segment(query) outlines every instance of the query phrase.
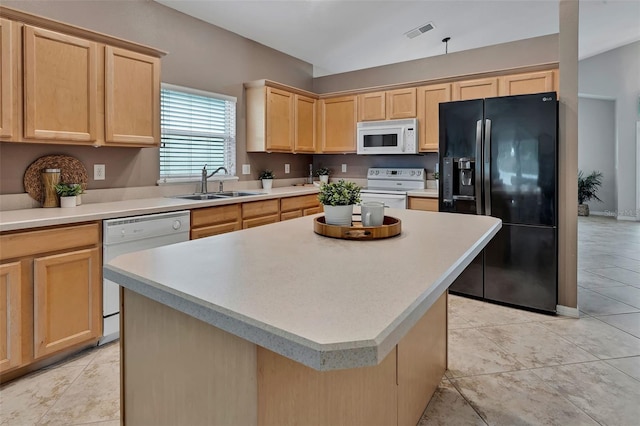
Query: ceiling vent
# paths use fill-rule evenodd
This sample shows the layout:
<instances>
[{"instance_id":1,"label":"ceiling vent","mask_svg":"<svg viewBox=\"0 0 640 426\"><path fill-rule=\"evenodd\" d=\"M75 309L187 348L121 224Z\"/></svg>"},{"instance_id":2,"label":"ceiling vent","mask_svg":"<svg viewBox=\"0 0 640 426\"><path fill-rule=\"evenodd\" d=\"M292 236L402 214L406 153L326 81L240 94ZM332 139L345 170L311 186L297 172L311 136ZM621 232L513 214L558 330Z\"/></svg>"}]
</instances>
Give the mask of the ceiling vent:
<instances>
[{"instance_id":1,"label":"ceiling vent","mask_svg":"<svg viewBox=\"0 0 640 426\"><path fill-rule=\"evenodd\" d=\"M435 27L432 22L429 22L411 30L405 33L406 36L410 39L412 39L422 34L435 28Z\"/></svg>"}]
</instances>

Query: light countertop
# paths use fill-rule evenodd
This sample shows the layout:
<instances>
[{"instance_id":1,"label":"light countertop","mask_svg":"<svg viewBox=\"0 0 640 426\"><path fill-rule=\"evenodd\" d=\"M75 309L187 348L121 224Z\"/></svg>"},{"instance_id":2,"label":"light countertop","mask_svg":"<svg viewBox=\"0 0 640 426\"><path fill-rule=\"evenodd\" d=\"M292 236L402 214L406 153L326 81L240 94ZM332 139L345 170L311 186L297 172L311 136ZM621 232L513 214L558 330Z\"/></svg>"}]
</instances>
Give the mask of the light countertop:
<instances>
[{"instance_id":1,"label":"light countertop","mask_svg":"<svg viewBox=\"0 0 640 426\"><path fill-rule=\"evenodd\" d=\"M66 224L123 217L183 210L244 202L257 201L269 199L318 193L318 188L311 186L289 186L274 188L269 191L258 189L248 191L255 192L260 192L264 194L223 199L197 201L164 197L129 199L128 200L86 204L71 208L38 208L4 211L0 211L0 231L7 231Z\"/></svg>"},{"instance_id":2,"label":"light countertop","mask_svg":"<svg viewBox=\"0 0 640 426\"><path fill-rule=\"evenodd\" d=\"M352 241L329 238L314 234L312 216L120 256L104 267L105 277L129 289L317 370L328 370L376 365L386 356L497 232L501 226L500 220L491 217L390 209L387 214L402 219L402 234L396 237L371 241Z\"/></svg>"}]
</instances>

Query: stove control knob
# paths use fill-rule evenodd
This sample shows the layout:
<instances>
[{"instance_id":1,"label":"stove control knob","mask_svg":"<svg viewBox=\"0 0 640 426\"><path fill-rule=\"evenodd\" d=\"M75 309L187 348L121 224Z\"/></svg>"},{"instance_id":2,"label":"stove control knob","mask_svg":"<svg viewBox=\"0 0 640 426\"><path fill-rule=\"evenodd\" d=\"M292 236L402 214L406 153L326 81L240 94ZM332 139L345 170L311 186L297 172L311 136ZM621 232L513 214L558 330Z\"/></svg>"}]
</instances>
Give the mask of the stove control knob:
<instances>
[{"instance_id":1,"label":"stove control knob","mask_svg":"<svg viewBox=\"0 0 640 426\"><path fill-rule=\"evenodd\" d=\"M378 175L379 173L378 169L377 171L376 169L375 174Z\"/></svg>"},{"instance_id":2,"label":"stove control knob","mask_svg":"<svg viewBox=\"0 0 640 426\"><path fill-rule=\"evenodd\" d=\"M416 172L412 170L411 172L411 176L413 176L417 173Z\"/></svg>"},{"instance_id":3,"label":"stove control knob","mask_svg":"<svg viewBox=\"0 0 640 426\"><path fill-rule=\"evenodd\" d=\"M172 226L174 230L178 230L180 229L182 225L180 220L175 220Z\"/></svg>"},{"instance_id":4,"label":"stove control knob","mask_svg":"<svg viewBox=\"0 0 640 426\"><path fill-rule=\"evenodd\" d=\"M418 170L417 173L418 177L419 176L422 174L422 170Z\"/></svg>"}]
</instances>

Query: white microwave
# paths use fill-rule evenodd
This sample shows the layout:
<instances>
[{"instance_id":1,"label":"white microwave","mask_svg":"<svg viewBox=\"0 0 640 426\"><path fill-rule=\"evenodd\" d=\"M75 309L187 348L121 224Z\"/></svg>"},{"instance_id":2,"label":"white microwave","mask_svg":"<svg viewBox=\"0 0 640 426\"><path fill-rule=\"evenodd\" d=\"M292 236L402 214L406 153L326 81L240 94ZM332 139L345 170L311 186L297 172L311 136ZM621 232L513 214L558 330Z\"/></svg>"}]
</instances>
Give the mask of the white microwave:
<instances>
[{"instance_id":1,"label":"white microwave","mask_svg":"<svg viewBox=\"0 0 640 426\"><path fill-rule=\"evenodd\" d=\"M418 154L418 123L417 119L404 119L402 120L393 120L361 122L357 122L357 154Z\"/></svg>"}]
</instances>

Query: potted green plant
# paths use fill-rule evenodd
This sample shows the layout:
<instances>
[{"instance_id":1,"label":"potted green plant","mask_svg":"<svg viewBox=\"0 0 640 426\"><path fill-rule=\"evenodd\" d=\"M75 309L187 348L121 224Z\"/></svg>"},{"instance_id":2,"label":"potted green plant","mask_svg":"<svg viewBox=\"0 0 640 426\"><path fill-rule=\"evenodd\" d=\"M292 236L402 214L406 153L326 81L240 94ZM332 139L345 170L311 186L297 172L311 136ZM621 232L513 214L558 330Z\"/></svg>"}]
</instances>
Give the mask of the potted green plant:
<instances>
[{"instance_id":1,"label":"potted green plant","mask_svg":"<svg viewBox=\"0 0 640 426\"><path fill-rule=\"evenodd\" d=\"M439 173L438 171L434 171L433 176L434 181L435 179L435 185L437 190L439 187Z\"/></svg>"},{"instance_id":2,"label":"potted green plant","mask_svg":"<svg viewBox=\"0 0 640 426\"><path fill-rule=\"evenodd\" d=\"M330 169L325 167L320 167L322 168L317 169L316 174L318 176L321 183L328 183L328 181L330 173Z\"/></svg>"},{"instance_id":3,"label":"potted green plant","mask_svg":"<svg viewBox=\"0 0 640 426\"><path fill-rule=\"evenodd\" d=\"M57 193L60 197L60 206L64 208L72 207L76 207L76 195L78 195L82 189L81 185L77 184L58 183L55 187Z\"/></svg>"},{"instance_id":4,"label":"potted green plant","mask_svg":"<svg viewBox=\"0 0 640 426\"><path fill-rule=\"evenodd\" d=\"M361 188L355 183L341 179L335 182L321 184L318 198L320 202L324 206L325 218L325 222L331 225L350 226L353 212L353 206L360 202L360 192Z\"/></svg>"},{"instance_id":5,"label":"potted green plant","mask_svg":"<svg viewBox=\"0 0 640 426\"><path fill-rule=\"evenodd\" d=\"M585 177L583 171L579 169L578 178L578 199L579 203L578 208L578 216L589 216L589 206L585 203L593 199L601 201L597 195L597 192L602 183L602 173L598 171L593 171L592 173Z\"/></svg>"},{"instance_id":6,"label":"potted green plant","mask_svg":"<svg viewBox=\"0 0 640 426\"><path fill-rule=\"evenodd\" d=\"M274 177L275 179L275 175L272 170L266 169L260 173L259 178L262 182L263 189L270 190L272 189L273 181Z\"/></svg>"}]
</instances>

